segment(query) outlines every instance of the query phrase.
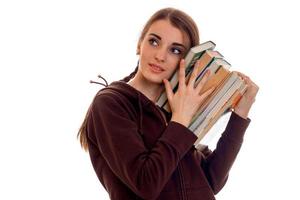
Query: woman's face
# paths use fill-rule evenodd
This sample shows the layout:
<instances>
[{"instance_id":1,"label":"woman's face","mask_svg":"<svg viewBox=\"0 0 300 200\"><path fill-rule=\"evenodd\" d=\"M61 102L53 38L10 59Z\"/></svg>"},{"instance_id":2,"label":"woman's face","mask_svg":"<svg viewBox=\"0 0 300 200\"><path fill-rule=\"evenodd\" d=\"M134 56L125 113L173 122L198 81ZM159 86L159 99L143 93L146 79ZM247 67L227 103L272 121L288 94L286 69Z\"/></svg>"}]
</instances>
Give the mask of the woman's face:
<instances>
[{"instance_id":1,"label":"woman's face","mask_svg":"<svg viewBox=\"0 0 300 200\"><path fill-rule=\"evenodd\" d=\"M144 38L140 43L138 48L140 54L139 71L145 80L152 82L160 84L164 78L169 79L172 74L177 67L180 60L185 54L189 47L189 41L187 35L182 31L175 27L167 20L158 20L151 25Z\"/></svg>"}]
</instances>

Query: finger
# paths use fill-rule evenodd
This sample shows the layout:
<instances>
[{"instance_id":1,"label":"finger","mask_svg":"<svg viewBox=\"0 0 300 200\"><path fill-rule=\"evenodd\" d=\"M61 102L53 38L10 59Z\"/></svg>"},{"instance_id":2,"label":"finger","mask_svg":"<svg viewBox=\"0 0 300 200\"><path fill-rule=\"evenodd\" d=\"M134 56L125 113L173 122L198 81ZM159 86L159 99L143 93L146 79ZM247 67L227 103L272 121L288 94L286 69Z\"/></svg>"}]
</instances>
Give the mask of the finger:
<instances>
[{"instance_id":1,"label":"finger","mask_svg":"<svg viewBox=\"0 0 300 200\"><path fill-rule=\"evenodd\" d=\"M248 85L252 87L254 84L254 82L247 76L243 78L244 82Z\"/></svg>"},{"instance_id":2,"label":"finger","mask_svg":"<svg viewBox=\"0 0 300 200\"><path fill-rule=\"evenodd\" d=\"M242 77L242 79L247 79L248 77L248 79L250 78L246 75L240 72L236 71L234 72L237 72L240 77Z\"/></svg>"},{"instance_id":3,"label":"finger","mask_svg":"<svg viewBox=\"0 0 300 200\"><path fill-rule=\"evenodd\" d=\"M251 82L251 84L248 84L248 88L250 89L248 89L250 94L254 96L256 96L256 95L258 92L259 88L255 83Z\"/></svg>"},{"instance_id":4,"label":"finger","mask_svg":"<svg viewBox=\"0 0 300 200\"><path fill-rule=\"evenodd\" d=\"M244 79L246 84L254 90L258 91L259 87L258 86L254 81L249 78L251 77L247 77Z\"/></svg>"},{"instance_id":5,"label":"finger","mask_svg":"<svg viewBox=\"0 0 300 200\"><path fill-rule=\"evenodd\" d=\"M256 93L257 95L257 91L252 85L248 85L247 83L247 88L243 95L243 96L245 100L246 98L247 102L253 102L255 101Z\"/></svg>"},{"instance_id":6,"label":"finger","mask_svg":"<svg viewBox=\"0 0 300 200\"><path fill-rule=\"evenodd\" d=\"M188 82L188 87L193 88L195 87L195 81L199 73L199 61L198 59L194 66L193 70Z\"/></svg>"},{"instance_id":7,"label":"finger","mask_svg":"<svg viewBox=\"0 0 300 200\"><path fill-rule=\"evenodd\" d=\"M246 77L246 75L241 72L237 71L233 71L237 73L238 73L239 76Z\"/></svg>"},{"instance_id":8,"label":"finger","mask_svg":"<svg viewBox=\"0 0 300 200\"><path fill-rule=\"evenodd\" d=\"M179 81L179 87L184 87L185 85L185 63L184 59L181 59L179 67L178 79Z\"/></svg>"},{"instance_id":9,"label":"finger","mask_svg":"<svg viewBox=\"0 0 300 200\"><path fill-rule=\"evenodd\" d=\"M200 101L202 101L211 94L212 94L212 93L215 89L215 87L212 87L210 88L200 95Z\"/></svg>"},{"instance_id":10,"label":"finger","mask_svg":"<svg viewBox=\"0 0 300 200\"><path fill-rule=\"evenodd\" d=\"M205 84L208 80L208 78L211 72L209 71L211 70L207 70L202 78L199 82L197 86L196 87L196 92L200 93L200 92Z\"/></svg>"},{"instance_id":11,"label":"finger","mask_svg":"<svg viewBox=\"0 0 300 200\"><path fill-rule=\"evenodd\" d=\"M167 79L163 79L164 84L165 86L165 90L167 95L168 101L171 101L173 97L174 93L173 94L172 88L170 83Z\"/></svg>"}]
</instances>

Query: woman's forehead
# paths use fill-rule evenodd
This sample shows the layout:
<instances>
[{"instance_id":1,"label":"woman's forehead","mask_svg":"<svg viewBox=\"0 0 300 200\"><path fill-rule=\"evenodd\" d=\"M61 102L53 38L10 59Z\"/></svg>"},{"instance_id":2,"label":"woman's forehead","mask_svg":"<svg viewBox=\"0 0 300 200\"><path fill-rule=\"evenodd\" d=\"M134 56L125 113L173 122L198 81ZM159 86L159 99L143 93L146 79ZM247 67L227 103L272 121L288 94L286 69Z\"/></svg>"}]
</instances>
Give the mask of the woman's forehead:
<instances>
[{"instance_id":1,"label":"woman's forehead","mask_svg":"<svg viewBox=\"0 0 300 200\"><path fill-rule=\"evenodd\" d=\"M189 40L186 33L178 28L172 25L169 21L170 20L157 20L159 21L155 21L149 28L146 35L154 34L160 36L162 40L172 43L177 43L182 44L188 48Z\"/></svg>"}]
</instances>

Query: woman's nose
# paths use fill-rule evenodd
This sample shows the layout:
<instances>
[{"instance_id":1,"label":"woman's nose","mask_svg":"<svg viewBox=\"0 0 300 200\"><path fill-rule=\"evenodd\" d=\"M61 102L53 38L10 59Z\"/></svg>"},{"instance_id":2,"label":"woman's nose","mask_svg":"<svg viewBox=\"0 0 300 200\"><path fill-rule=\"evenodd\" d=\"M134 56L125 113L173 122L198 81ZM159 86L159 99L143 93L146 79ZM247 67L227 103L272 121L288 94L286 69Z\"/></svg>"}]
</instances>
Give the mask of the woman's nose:
<instances>
[{"instance_id":1,"label":"woman's nose","mask_svg":"<svg viewBox=\"0 0 300 200\"><path fill-rule=\"evenodd\" d=\"M156 60L160 62L165 62L167 53L167 50L165 48L161 48L157 50L155 57Z\"/></svg>"}]
</instances>

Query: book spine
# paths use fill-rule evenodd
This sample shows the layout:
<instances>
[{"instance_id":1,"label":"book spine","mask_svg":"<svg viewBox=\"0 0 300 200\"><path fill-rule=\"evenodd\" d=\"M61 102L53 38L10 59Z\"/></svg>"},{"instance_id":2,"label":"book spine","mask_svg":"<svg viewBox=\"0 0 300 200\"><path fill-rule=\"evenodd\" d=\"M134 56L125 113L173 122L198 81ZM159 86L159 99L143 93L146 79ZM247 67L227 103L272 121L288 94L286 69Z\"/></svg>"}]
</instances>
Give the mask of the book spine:
<instances>
[{"instance_id":1,"label":"book spine","mask_svg":"<svg viewBox=\"0 0 300 200\"><path fill-rule=\"evenodd\" d=\"M208 124L200 134L199 132L198 138L194 144L195 146L200 145L200 142L205 136L215 123L225 114L229 111L231 111L231 109L240 99L244 93L246 88L246 86L244 82L243 81L242 85L222 107L217 113L216 115L212 117L208 123Z\"/></svg>"},{"instance_id":2,"label":"book spine","mask_svg":"<svg viewBox=\"0 0 300 200\"><path fill-rule=\"evenodd\" d=\"M205 98L203 102L200 106L200 107L194 116L190 124L190 125L194 123L197 119L204 111L212 101L222 89L223 87L226 83L230 77L231 73L228 71L226 71L226 73L218 85L216 85L216 87L212 93L206 98ZM205 88L205 85L204 86Z\"/></svg>"},{"instance_id":3,"label":"book spine","mask_svg":"<svg viewBox=\"0 0 300 200\"><path fill-rule=\"evenodd\" d=\"M227 109L228 111L229 104L227 104L222 107L222 108L214 118L210 120L209 124L206 127L202 132L198 134L198 137L194 144L196 146L200 144L200 142L205 136L211 128L223 114Z\"/></svg>"},{"instance_id":4,"label":"book spine","mask_svg":"<svg viewBox=\"0 0 300 200\"><path fill-rule=\"evenodd\" d=\"M210 112L206 115L204 120L203 121L197 128L194 132L197 136L199 135L203 135L203 132L205 128L209 125L209 123L216 115L225 104L226 104L236 91L238 91L240 87L241 87L243 83L242 80L238 79L237 79L230 89L225 94L214 107L214 108L210 110Z\"/></svg>"},{"instance_id":5,"label":"book spine","mask_svg":"<svg viewBox=\"0 0 300 200\"><path fill-rule=\"evenodd\" d=\"M199 127L199 126L205 118L205 116L207 116L210 111L215 105L229 89L234 83L235 79L236 81L237 74L235 73L231 73L230 77L228 79L225 83L224 86L219 86L221 87L220 89L215 95L204 110L197 118L189 127L189 128L191 131L195 131L196 128Z\"/></svg>"},{"instance_id":6,"label":"book spine","mask_svg":"<svg viewBox=\"0 0 300 200\"><path fill-rule=\"evenodd\" d=\"M210 78L204 85L202 91L206 92L205 91L212 87L215 87L215 89L212 94L205 98L200 106L200 107L197 112L193 117L191 121L191 125L203 111L207 106L208 104L218 92L221 88L227 78L228 77L229 77L230 72L222 66L213 77Z\"/></svg>"}]
</instances>

